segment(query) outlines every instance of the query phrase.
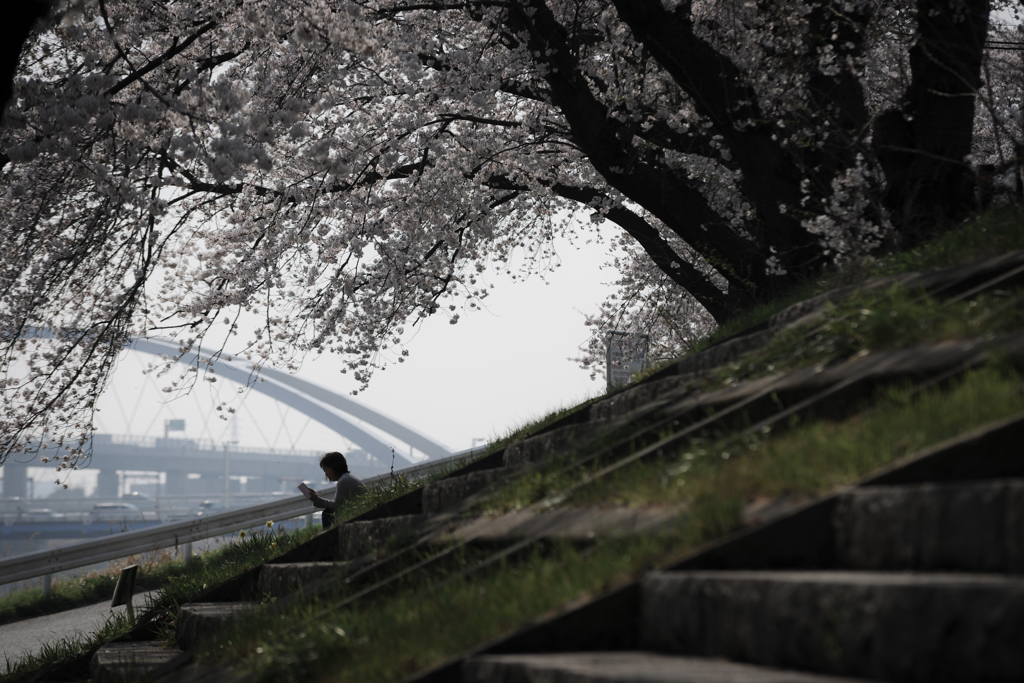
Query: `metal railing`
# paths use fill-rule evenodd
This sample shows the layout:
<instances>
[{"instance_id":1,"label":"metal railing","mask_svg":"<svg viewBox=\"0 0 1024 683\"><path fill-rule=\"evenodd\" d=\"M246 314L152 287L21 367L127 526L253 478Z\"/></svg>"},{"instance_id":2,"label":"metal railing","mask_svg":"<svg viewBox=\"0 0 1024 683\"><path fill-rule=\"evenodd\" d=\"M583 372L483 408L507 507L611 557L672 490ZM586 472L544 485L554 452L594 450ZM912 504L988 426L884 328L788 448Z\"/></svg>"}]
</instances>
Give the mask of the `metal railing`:
<instances>
[{"instance_id":1,"label":"metal railing","mask_svg":"<svg viewBox=\"0 0 1024 683\"><path fill-rule=\"evenodd\" d=\"M309 501L301 494L290 498L222 513L174 523L170 523L50 550L38 551L0 560L0 585L43 576L44 592L48 592L51 576L55 573L170 547L185 546L190 549L193 542L259 526L270 520L281 521L312 514ZM441 468L461 466L474 458L473 451L464 451L451 456L395 471L394 475L406 478L422 478ZM392 474L388 473L363 480L364 484L371 485L388 481ZM334 486L317 491L319 495L329 496L335 490Z\"/></svg>"}]
</instances>

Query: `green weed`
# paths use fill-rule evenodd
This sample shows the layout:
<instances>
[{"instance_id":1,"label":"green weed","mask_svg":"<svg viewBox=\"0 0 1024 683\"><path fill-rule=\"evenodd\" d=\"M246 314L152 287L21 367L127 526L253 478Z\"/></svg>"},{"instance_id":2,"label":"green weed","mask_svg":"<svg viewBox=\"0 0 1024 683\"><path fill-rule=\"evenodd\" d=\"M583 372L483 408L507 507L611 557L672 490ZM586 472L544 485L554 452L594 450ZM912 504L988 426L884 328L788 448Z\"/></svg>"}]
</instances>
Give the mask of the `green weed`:
<instances>
[{"instance_id":1,"label":"green weed","mask_svg":"<svg viewBox=\"0 0 1024 683\"><path fill-rule=\"evenodd\" d=\"M830 306L823 319L800 327L780 332L763 349L750 353L737 362L719 369L709 378L705 388L730 385L773 373L821 363L828 364L847 359L860 352L905 348L924 343L974 338L1020 329L1024 324L1024 289L998 290L983 293L968 301L947 303L895 286L886 291L856 294L840 304Z\"/></svg>"},{"instance_id":2,"label":"green weed","mask_svg":"<svg viewBox=\"0 0 1024 683\"><path fill-rule=\"evenodd\" d=\"M251 568L259 565L307 541L318 532L319 528L309 528L290 533L275 533L267 529L247 534L239 540L197 556L188 566L177 560L157 567L147 581L151 583L153 576L161 576L160 593L136 611L138 620L156 619L167 632L172 632L178 606L192 600L205 591ZM0 675L6 683L27 680L54 663L67 660L124 634L132 629L123 613L116 611L99 631L94 634L59 640L44 646L38 655L0 664Z\"/></svg>"},{"instance_id":3,"label":"green weed","mask_svg":"<svg viewBox=\"0 0 1024 683\"><path fill-rule=\"evenodd\" d=\"M990 211L971 219L918 248L904 252L894 251L846 263L840 267L828 270L817 280L799 285L788 291L777 294L769 300L757 303L733 317L706 338L695 345L690 353L695 353L757 325L791 305L836 288L854 284L872 277L892 276L951 267L1017 250L1024 249L1024 206L1017 204Z\"/></svg>"},{"instance_id":4,"label":"green weed","mask_svg":"<svg viewBox=\"0 0 1024 683\"><path fill-rule=\"evenodd\" d=\"M692 506L691 515L700 526L716 527L716 519L700 520L701 507L728 500L733 507L761 498L802 497L817 495L847 484L912 452L999 419L1024 412L1024 392L1020 374L1011 368L992 366L968 373L947 389L934 388L917 393L905 387L882 390L871 408L844 420L804 421L780 434L765 433L742 439L697 440L663 458L634 464L577 492L567 503L573 505L622 505L685 504Z\"/></svg>"},{"instance_id":5,"label":"green weed","mask_svg":"<svg viewBox=\"0 0 1024 683\"><path fill-rule=\"evenodd\" d=\"M420 585L413 585L393 596L335 612L318 619L311 618L322 603L262 624L263 630L252 627L227 633L204 656L246 668L260 681L275 682L319 680L372 682L398 680L491 637L495 637L569 602L593 594L650 567L679 541L661 537L606 541L584 551L564 543L552 543L515 562L504 562L486 573L455 580L439 590L426 590Z\"/></svg>"},{"instance_id":6,"label":"green weed","mask_svg":"<svg viewBox=\"0 0 1024 683\"><path fill-rule=\"evenodd\" d=\"M337 681L386 681L400 679L587 595L591 595L742 526L744 506L753 501L788 496L802 498L828 492L919 449L997 419L1024 411L1021 376L1010 368L993 366L969 373L949 387L916 392L905 386L881 391L874 408L844 420L806 420L781 433L763 433L742 439L696 441L680 452L633 465L578 492L567 504L642 505L682 503L686 511L674 531L662 536L599 541L589 549L551 542L529 555L437 587L437 577L409 580L397 593L333 611L329 606L346 595L339 583L339 593L257 626L252 622L219 638L203 655L210 661L227 662L248 670L260 681L301 681L324 678ZM518 484L527 488L540 476L535 472ZM544 482L545 493L551 493L551 482Z\"/></svg>"}]
</instances>

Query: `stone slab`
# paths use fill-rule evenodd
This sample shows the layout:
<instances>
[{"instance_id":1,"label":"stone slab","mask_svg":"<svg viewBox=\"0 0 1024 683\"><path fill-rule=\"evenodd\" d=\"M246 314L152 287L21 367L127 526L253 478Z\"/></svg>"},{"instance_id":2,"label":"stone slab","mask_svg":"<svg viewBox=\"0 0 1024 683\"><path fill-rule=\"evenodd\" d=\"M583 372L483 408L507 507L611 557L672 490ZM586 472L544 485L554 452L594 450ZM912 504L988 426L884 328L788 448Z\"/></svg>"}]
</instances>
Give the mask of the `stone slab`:
<instances>
[{"instance_id":1,"label":"stone slab","mask_svg":"<svg viewBox=\"0 0 1024 683\"><path fill-rule=\"evenodd\" d=\"M253 602L236 602L232 603L190 603L182 606L179 611L176 629L177 642L183 649L188 650L201 639L209 636L214 633L228 622L244 618L259 607L259 603Z\"/></svg>"},{"instance_id":2,"label":"stone slab","mask_svg":"<svg viewBox=\"0 0 1024 683\"><path fill-rule=\"evenodd\" d=\"M275 597L282 597L294 591L303 586L308 586L314 583L346 572L352 564L347 562L304 562L300 563L267 564L263 565L259 576L258 587L261 595L269 595Z\"/></svg>"},{"instance_id":3,"label":"stone slab","mask_svg":"<svg viewBox=\"0 0 1024 683\"><path fill-rule=\"evenodd\" d=\"M422 488L417 488L397 498L377 506L353 519L349 522L359 522L370 521L387 517L420 514L422 513ZM481 461L475 462L466 467L472 467Z\"/></svg>"},{"instance_id":4,"label":"stone slab","mask_svg":"<svg viewBox=\"0 0 1024 683\"><path fill-rule=\"evenodd\" d=\"M569 453L586 444L598 431L598 426L591 424L571 424L513 443L506 447L504 455L504 465L508 468L518 468L542 461L556 454Z\"/></svg>"},{"instance_id":5,"label":"stone slab","mask_svg":"<svg viewBox=\"0 0 1024 683\"><path fill-rule=\"evenodd\" d=\"M985 286L993 280L999 278L1024 263L1024 251L1014 251L979 261L932 272L919 274L903 282L906 289L926 289L931 296L944 299L962 295L970 290Z\"/></svg>"},{"instance_id":6,"label":"stone slab","mask_svg":"<svg viewBox=\"0 0 1024 683\"><path fill-rule=\"evenodd\" d=\"M1024 572L1024 480L1002 480L956 484L925 483L914 486L880 486L859 488L840 496L833 518L837 559L841 566L858 569L901 569L956 570L990 572Z\"/></svg>"},{"instance_id":7,"label":"stone slab","mask_svg":"<svg viewBox=\"0 0 1024 683\"><path fill-rule=\"evenodd\" d=\"M418 536L431 528L434 521L434 516L423 514L390 517L362 522L351 522L340 525L338 529L339 557L345 560L354 560L368 554L381 555L399 546L413 542Z\"/></svg>"},{"instance_id":8,"label":"stone slab","mask_svg":"<svg viewBox=\"0 0 1024 683\"><path fill-rule=\"evenodd\" d=\"M455 508L467 498L488 488L493 484L501 480L507 473L506 468L497 468L444 479L423 486L422 503L423 514L435 514Z\"/></svg>"},{"instance_id":9,"label":"stone slab","mask_svg":"<svg viewBox=\"0 0 1024 683\"><path fill-rule=\"evenodd\" d=\"M1024 664L1021 636L1024 632L1024 577L1002 575L832 571L726 571L718 572L651 572L641 583L641 647L662 651L741 660L769 666L896 681L1019 681Z\"/></svg>"},{"instance_id":10,"label":"stone slab","mask_svg":"<svg viewBox=\"0 0 1024 683\"><path fill-rule=\"evenodd\" d=\"M658 533L672 528L684 509L676 506L637 508L606 508L590 507L558 509L539 512L531 510L523 510L499 516L477 518L457 528L441 538L464 541L479 540L513 541L538 536L575 540L584 540L599 537L619 537Z\"/></svg>"},{"instance_id":11,"label":"stone slab","mask_svg":"<svg viewBox=\"0 0 1024 683\"><path fill-rule=\"evenodd\" d=\"M474 657L463 663L463 683L837 683L856 680L775 669L721 660L669 655L650 652L625 651L621 652L586 652L546 654L488 655Z\"/></svg>"},{"instance_id":12,"label":"stone slab","mask_svg":"<svg viewBox=\"0 0 1024 683\"><path fill-rule=\"evenodd\" d=\"M589 418L595 422L610 420L614 418L626 415L660 400L677 400L689 393L694 383L689 377L672 376L655 381L644 382L618 392L591 406L589 410Z\"/></svg>"},{"instance_id":13,"label":"stone slab","mask_svg":"<svg viewBox=\"0 0 1024 683\"><path fill-rule=\"evenodd\" d=\"M93 681L100 682L116 681L118 682L145 679L147 674L179 657L183 652L159 642L125 642L123 643L111 643L100 647L94 655L90 663L90 671Z\"/></svg>"},{"instance_id":14,"label":"stone slab","mask_svg":"<svg viewBox=\"0 0 1024 683\"><path fill-rule=\"evenodd\" d=\"M841 494L836 494L811 503L791 514L777 519L762 520L762 526L745 529L709 545L671 568L677 570L722 569L836 568L833 514ZM1024 459L1021 455L1019 445L1024 437L1024 416L1019 415L980 428L920 451L862 480L864 486L888 486L968 480L989 481L1002 477L1024 477Z\"/></svg>"},{"instance_id":15,"label":"stone slab","mask_svg":"<svg viewBox=\"0 0 1024 683\"><path fill-rule=\"evenodd\" d=\"M275 558L270 562L277 564L336 561L338 549L336 530L328 529L318 534L308 541Z\"/></svg>"}]
</instances>

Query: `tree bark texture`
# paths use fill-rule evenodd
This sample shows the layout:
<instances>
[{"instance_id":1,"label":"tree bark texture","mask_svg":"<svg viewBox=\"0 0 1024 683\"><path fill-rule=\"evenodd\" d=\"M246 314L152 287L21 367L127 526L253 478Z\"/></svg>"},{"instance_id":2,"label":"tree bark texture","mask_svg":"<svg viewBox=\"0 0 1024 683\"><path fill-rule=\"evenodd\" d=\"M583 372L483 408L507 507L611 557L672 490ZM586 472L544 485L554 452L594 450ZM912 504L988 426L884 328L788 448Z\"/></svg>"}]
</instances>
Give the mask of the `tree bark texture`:
<instances>
[{"instance_id":1,"label":"tree bark texture","mask_svg":"<svg viewBox=\"0 0 1024 683\"><path fill-rule=\"evenodd\" d=\"M968 0L952 4L947 0L919 0L917 7L919 31L917 42L910 52L912 78L901 109L886 112L876 124L875 142L887 181L886 202L900 230L903 244L913 246L973 207L973 186L970 166L965 159L971 150L975 100L980 84L980 73L990 8L990 0Z\"/></svg>"}]
</instances>

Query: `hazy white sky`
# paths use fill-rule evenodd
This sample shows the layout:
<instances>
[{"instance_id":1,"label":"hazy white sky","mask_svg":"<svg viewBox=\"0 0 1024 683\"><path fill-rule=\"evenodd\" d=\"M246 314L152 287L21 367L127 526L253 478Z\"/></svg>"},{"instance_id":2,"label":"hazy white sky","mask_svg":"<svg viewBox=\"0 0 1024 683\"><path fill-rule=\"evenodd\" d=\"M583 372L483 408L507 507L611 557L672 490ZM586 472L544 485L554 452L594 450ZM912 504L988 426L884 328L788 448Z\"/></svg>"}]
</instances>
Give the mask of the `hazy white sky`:
<instances>
[{"instance_id":1,"label":"hazy white sky","mask_svg":"<svg viewBox=\"0 0 1024 683\"><path fill-rule=\"evenodd\" d=\"M462 313L456 326L440 315L426 320L407 346L411 354L403 364L393 364L375 375L368 389L355 399L417 430L455 451L471 448L560 407L571 406L603 390L603 375L595 381L571 359L592 333L584 324L584 313L594 312L610 292L616 271L601 266L608 260L607 247L593 244L576 247L560 240L557 246L562 265L544 279L534 276L513 283L506 274L486 273L495 286L484 310ZM239 386L222 379L215 386L200 382L189 395L173 399L159 389L166 383L142 372L153 357L130 351L121 360L110 387L101 399L96 421L99 433L163 436L166 419L185 419L187 431L169 436L239 442L241 446L321 451L346 450L352 446L328 429L301 414L252 390L236 399L235 422L220 420L214 408L220 398L233 396ZM357 387L350 374L340 374L341 362L327 355L304 362L298 376L346 395ZM47 495L54 486L50 469L30 468L30 476L38 480L36 497ZM73 474L67 484L92 490L96 474L87 470ZM102 469L99 458L92 467Z\"/></svg>"},{"instance_id":2,"label":"hazy white sky","mask_svg":"<svg viewBox=\"0 0 1024 683\"><path fill-rule=\"evenodd\" d=\"M584 313L594 313L609 293L617 272L602 265L610 259L606 245L588 244L572 245L560 239L555 244L562 265L542 278L535 275L514 282L504 273L486 272L483 277L495 285L483 311L461 312L456 326L440 315L426 319L407 345L410 355L403 364L392 364L373 378L368 389L355 399L425 434L456 452L473 447L553 410L575 404L604 390L603 374L595 381L572 360L592 334L584 324ZM153 357L131 351L122 357L110 388L101 399L95 422L100 433L163 436L166 419L185 419L187 431L169 436L237 442L241 446L309 451L348 450L352 445L307 417L254 391L237 395L238 386L223 379L212 385L201 381L189 395L173 399L159 389L167 383L142 372ZM298 376L345 395L358 387L349 374L342 374L339 360L327 355L304 362ZM56 490L50 468L30 468L30 477L36 479L37 498ZM90 491L95 485L95 469L103 469L98 458L90 470L73 473L66 483ZM220 399L235 396L236 420L220 420L215 407Z\"/></svg>"},{"instance_id":3,"label":"hazy white sky","mask_svg":"<svg viewBox=\"0 0 1024 683\"><path fill-rule=\"evenodd\" d=\"M513 283L506 274L486 273L495 286L484 310L462 313L456 326L442 316L429 317L407 345L410 355L403 364L393 364L375 375L368 390L358 395L357 400L412 427L456 451L471 447L475 440L499 436L523 422L584 399L603 388L603 379L591 381L588 373L569 360L588 339L591 331L584 324L584 313L594 312L612 289L605 284L615 279L614 270L600 267L608 259L606 247L594 244L575 247L562 240L557 245L562 265L543 280L536 276ZM213 387L202 383L188 396L170 401L157 387L160 382L142 374L142 367L152 359L142 354L130 353L122 360L110 390L102 400L96 422L100 432L162 436L165 419L185 418L187 427L184 436L220 441L237 439L241 445L320 450L339 448L337 436L304 416L254 392L245 395L235 426L216 418L212 388L223 396L234 393L223 380ZM305 361L298 376L346 395L358 386L349 375L340 374L341 362L327 355Z\"/></svg>"}]
</instances>

